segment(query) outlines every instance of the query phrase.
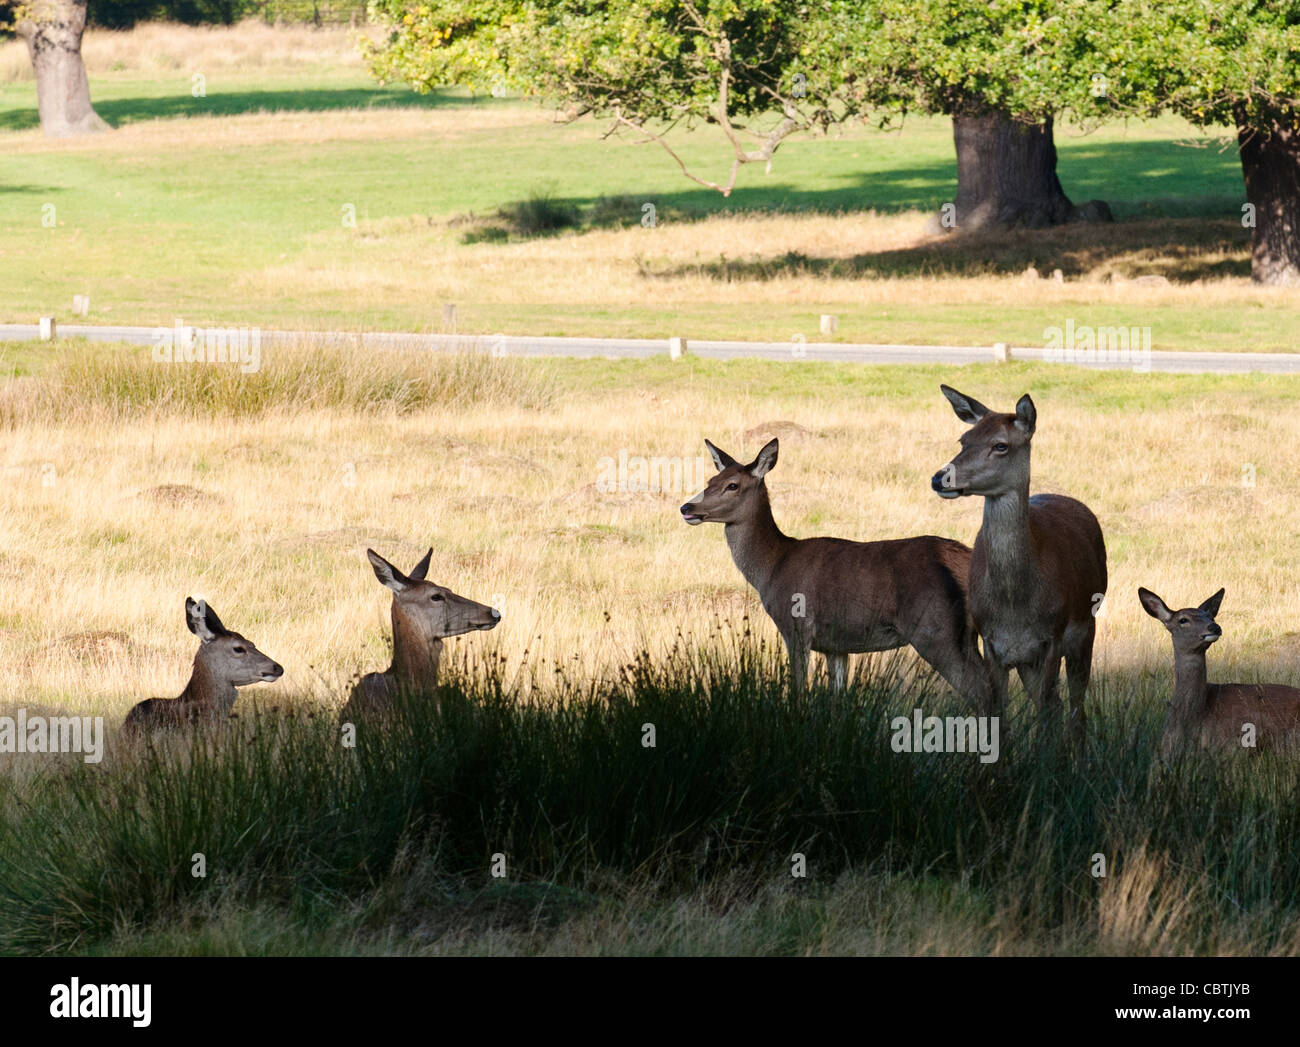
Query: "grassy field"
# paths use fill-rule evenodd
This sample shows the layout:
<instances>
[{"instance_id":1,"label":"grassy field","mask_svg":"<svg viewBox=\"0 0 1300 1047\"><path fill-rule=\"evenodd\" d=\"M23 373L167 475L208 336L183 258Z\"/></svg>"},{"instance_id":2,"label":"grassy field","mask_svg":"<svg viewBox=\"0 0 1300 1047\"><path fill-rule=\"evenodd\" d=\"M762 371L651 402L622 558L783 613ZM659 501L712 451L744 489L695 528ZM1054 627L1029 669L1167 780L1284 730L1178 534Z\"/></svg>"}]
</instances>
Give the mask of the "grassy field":
<instances>
[{"instance_id":1,"label":"grassy field","mask_svg":"<svg viewBox=\"0 0 1300 1047\"><path fill-rule=\"evenodd\" d=\"M1192 756L1162 768L1152 754L1173 677L1168 635L1138 607L1139 584L1183 607L1226 587L1210 679L1300 683L1300 587L1287 568L1300 557L1296 379L1094 372L1065 366L876 367L790 362L548 360L334 350L312 342L262 351L261 368L153 363L148 349L67 341L0 346L0 713L104 715L109 734L103 763L0 753L0 954L1300 954L1299 788L1293 758ZM1236 161L1171 121L1059 135L1062 178L1073 198L1107 197L1123 221L1099 227L935 241L925 215L953 194L950 129L939 120L792 144L728 200L692 187L653 148L600 140L594 124L563 127L522 101L412 94L368 81L345 32L243 28L91 34L85 48L97 105L118 129L88 141L44 142L21 53L0 47L0 320L29 320L90 292L92 321L438 329L443 300L459 303L461 331L790 338L835 311L843 341L1028 342L1064 322L1150 326L1156 348L1293 349L1296 293L1250 287ZM1088 757L1024 747L1018 696L1012 742L997 763L893 753L886 728L895 713L954 710L953 700L907 653L858 659L848 693L786 700L775 629L731 562L720 527L685 527L677 509L711 474L704 438L742 458L778 435L781 460L768 479L778 524L793 535L975 537L980 504L936 499L928 478L954 455L964 428L938 391L944 381L1002 410L1028 390L1038 406L1033 488L1084 498L1103 523L1111 573L1094 662ZM498 629L449 641L441 707L417 704L352 750L340 748L335 719L355 676L388 664L389 597L364 559L367 546L408 568L432 545L431 579L503 611ZM282 680L242 691L238 719L217 737L138 751L118 738L122 716L141 698L179 694L197 647L182 610L194 594L287 669ZM668 464L650 491L622 481L617 462ZM703 131L679 140L694 163L724 163ZM1063 281L1021 279L1029 263Z\"/></svg>"},{"instance_id":2,"label":"grassy field","mask_svg":"<svg viewBox=\"0 0 1300 1047\"><path fill-rule=\"evenodd\" d=\"M7 756L3 788L18 790L0 832L0 947L10 951L151 952L1161 952L1300 952L1300 866L1287 842L1297 798L1291 762L1196 760L1166 776L1151 770L1152 744L1172 682L1168 637L1137 606L1139 583L1185 605L1227 587L1210 677L1300 683L1300 590L1283 566L1298 556L1294 382L1285 378L1108 374L1022 365L905 369L774 363L551 361L333 353L309 346L267 354L258 373L151 363L146 350L66 344L11 346L0 411L6 480L0 504L0 689L9 707L106 715L111 738L101 766ZM971 541L980 508L934 498L927 478L952 455L962 428L936 389L942 379L1001 407L1029 388L1039 408L1034 487L1084 497L1105 526L1112 579L1094 666L1091 763L1010 751L986 778L976 762L894 755L882 727L899 709L949 707L908 657L864 659L851 695L792 707L774 689L776 634L732 564L718 528L685 528L675 508L701 481L690 472L706 435L739 456L779 434L782 459L769 479L778 522L791 533L871 538L931 532ZM444 715L416 710L403 730L345 756L330 727L354 675L386 665L388 598L363 559L368 545L406 566L433 545L432 579L503 609L495 632L449 642L452 681ZM132 702L181 690L195 646L181 615L187 594L204 594L226 621L287 667L284 679L241 696L243 741L159 759L122 750L115 727ZM602 458L680 456L686 478L662 491L601 490ZM657 723L667 765L638 763L643 723ZM197 883L184 872L191 852L208 853L219 875ZM792 852L814 855L815 876L795 884L787 871ZM1085 870L1096 852L1112 863L1112 879L1097 883ZM104 866L135 870L107 892L97 888ZM484 871L498 851L512 863L504 883Z\"/></svg>"},{"instance_id":3,"label":"grassy field","mask_svg":"<svg viewBox=\"0 0 1300 1047\"><path fill-rule=\"evenodd\" d=\"M727 200L684 179L658 146L601 138L602 127L587 120L566 126L532 103L442 92L423 97L369 80L346 32L243 26L230 31L145 27L130 34L89 34L86 49L96 107L118 130L89 140L47 143L36 129L34 90L20 43L0 46L0 260L9 275L0 291L0 320L30 322L39 314L66 315L73 294L91 295L91 321L170 324L174 320L317 328L439 330L442 302L457 302L461 331L654 337L687 336L782 340L815 334L818 313L836 312L841 341L1042 344L1046 327L1075 323L1149 327L1155 348L1292 350L1297 292L1251 288L1240 169L1232 147L1176 121L1117 123L1085 136L1065 127L1058 132L1061 180L1074 199L1105 198L1123 221L1114 226L937 240L927 231L931 215L956 192L950 124L921 117L888 134L860 127L783 146L769 173L752 168ZM673 139L689 163L708 174L727 166L720 140L703 130ZM1031 264L1045 277L1059 267L1065 281L1021 279ZM1170 286L1134 285L1129 277L1164 274ZM642 226L647 203L655 207L655 227Z\"/></svg>"}]
</instances>

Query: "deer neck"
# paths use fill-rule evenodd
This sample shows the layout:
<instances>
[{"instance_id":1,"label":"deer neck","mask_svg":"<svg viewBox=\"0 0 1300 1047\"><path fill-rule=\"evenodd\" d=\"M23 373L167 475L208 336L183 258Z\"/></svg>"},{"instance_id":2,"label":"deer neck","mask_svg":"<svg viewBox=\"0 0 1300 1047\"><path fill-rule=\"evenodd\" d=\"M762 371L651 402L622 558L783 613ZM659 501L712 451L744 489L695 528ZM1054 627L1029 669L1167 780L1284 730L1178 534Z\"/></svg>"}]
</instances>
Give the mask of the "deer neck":
<instances>
[{"instance_id":1,"label":"deer neck","mask_svg":"<svg viewBox=\"0 0 1300 1047\"><path fill-rule=\"evenodd\" d=\"M1203 716L1207 690L1207 672L1205 651L1197 652L1175 652L1175 680L1173 694L1165 722L1164 735L1189 737L1199 725Z\"/></svg>"},{"instance_id":2,"label":"deer neck","mask_svg":"<svg viewBox=\"0 0 1300 1047\"><path fill-rule=\"evenodd\" d=\"M207 708L223 707L227 709L233 706L237 696L236 688L230 681L217 677L204 659L201 650L195 659L191 677L179 699L182 703Z\"/></svg>"},{"instance_id":3,"label":"deer neck","mask_svg":"<svg viewBox=\"0 0 1300 1047\"><path fill-rule=\"evenodd\" d=\"M392 617L393 643L393 661L387 673L401 683L409 685L431 685L436 682L439 663L443 647L442 640L423 629L416 623L399 613L394 605Z\"/></svg>"},{"instance_id":4,"label":"deer neck","mask_svg":"<svg viewBox=\"0 0 1300 1047\"><path fill-rule=\"evenodd\" d=\"M998 589L1006 593L1022 593L1033 578L1034 568L1033 546L1029 524L1029 498L1027 482L1022 488L1005 494L985 497L982 525L979 538L985 544L985 557L988 575Z\"/></svg>"},{"instance_id":5,"label":"deer neck","mask_svg":"<svg viewBox=\"0 0 1300 1047\"><path fill-rule=\"evenodd\" d=\"M759 489L756 509L746 520L724 523L724 532L735 564L750 585L763 594L776 566L794 540L782 533L776 524L771 509L765 485Z\"/></svg>"}]
</instances>

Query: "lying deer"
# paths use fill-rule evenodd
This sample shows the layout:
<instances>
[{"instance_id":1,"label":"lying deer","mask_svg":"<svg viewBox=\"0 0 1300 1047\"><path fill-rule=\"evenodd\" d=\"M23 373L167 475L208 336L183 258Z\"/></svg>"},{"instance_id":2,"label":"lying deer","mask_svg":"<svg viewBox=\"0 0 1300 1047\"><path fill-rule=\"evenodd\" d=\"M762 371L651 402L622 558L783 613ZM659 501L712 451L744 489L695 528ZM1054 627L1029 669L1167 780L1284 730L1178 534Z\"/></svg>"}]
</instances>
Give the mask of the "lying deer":
<instances>
[{"instance_id":1,"label":"lying deer","mask_svg":"<svg viewBox=\"0 0 1300 1047\"><path fill-rule=\"evenodd\" d=\"M472 631L493 629L501 619L496 609L458 595L448 589L425 580L433 551L431 547L409 575L404 574L372 550L367 549L367 556L379 581L393 592L391 611L393 642L393 660L385 672L367 674L355 685L342 712L342 722L386 712L398 693L430 693L435 688L444 639Z\"/></svg>"},{"instance_id":2,"label":"lying deer","mask_svg":"<svg viewBox=\"0 0 1300 1047\"><path fill-rule=\"evenodd\" d=\"M283 668L256 648L254 644L241 635L227 630L213 610L202 600L187 598L185 606L187 626L202 641L195 657L190 680L179 697L174 699L150 699L140 702L129 711L123 725L127 734L134 735L143 730L174 727L200 721L219 721L228 717L237 697L237 688L260 682L273 682L282 676Z\"/></svg>"},{"instance_id":3,"label":"lying deer","mask_svg":"<svg viewBox=\"0 0 1300 1047\"><path fill-rule=\"evenodd\" d=\"M1029 697L1039 705L1042 723L1059 722L1059 673L1064 656L1070 699L1070 726L1077 746L1085 738L1085 696L1089 682L1097 612L1108 583L1104 539L1097 518L1084 504L1072 498L1049 494L1029 495L1031 442L1036 426L1036 410L1029 395L1021 396L1014 413L997 413L946 385L940 387L959 418L973 427L961 438L962 452L932 478L932 489L943 498L978 496L985 498L982 524L972 548L969 581L969 606L989 670L995 708L1005 711L1010 670L1015 667Z\"/></svg>"},{"instance_id":4,"label":"lying deer","mask_svg":"<svg viewBox=\"0 0 1300 1047\"><path fill-rule=\"evenodd\" d=\"M962 696L981 706L987 703L987 676L968 622L965 591L970 551L958 542L934 536L866 542L829 537L798 539L783 534L774 521L764 478L777 462L778 439L772 439L749 465L741 465L706 439L705 444L718 470L703 492L680 508L686 524L721 523L735 565L757 593L787 646L794 693L799 693L806 684L810 650L824 655L832 684L838 690L845 685L849 653L892 650L909 645Z\"/></svg>"},{"instance_id":5,"label":"lying deer","mask_svg":"<svg viewBox=\"0 0 1300 1047\"><path fill-rule=\"evenodd\" d=\"M1241 746L1247 737L1261 748L1277 748L1295 744L1300 738L1300 688L1273 684L1207 684L1206 651L1223 633L1215 620L1224 594L1223 588L1197 607L1171 611L1158 595L1144 588L1137 589L1143 608L1166 627L1173 643L1175 679L1173 694L1163 730L1161 752L1166 755L1192 744Z\"/></svg>"}]
</instances>

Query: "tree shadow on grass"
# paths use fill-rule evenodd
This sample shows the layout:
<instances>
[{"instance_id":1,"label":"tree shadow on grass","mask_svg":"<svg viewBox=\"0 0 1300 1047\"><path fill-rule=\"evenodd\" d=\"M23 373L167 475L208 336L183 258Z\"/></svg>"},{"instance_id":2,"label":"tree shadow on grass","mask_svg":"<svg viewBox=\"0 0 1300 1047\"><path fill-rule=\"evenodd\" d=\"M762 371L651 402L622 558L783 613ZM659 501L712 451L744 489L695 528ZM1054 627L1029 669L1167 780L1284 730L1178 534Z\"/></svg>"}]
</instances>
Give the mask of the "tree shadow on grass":
<instances>
[{"instance_id":1,"label":"tree shadow on grass","mask_svg":"<svg viewBox=\"0 0 1300 1047\"><path fill-rule=\"evenodd\" d=\"M510 103L484 95L472 97L437 91L422 95L405 87L295 89L231 92L215 91L200 99L183 92L156 97L95 100L96 112L114 127L148 120L198 116L229 116L260 112L321 112L346 109L393 108L413 109L482 108ZM37 108L0 110L0 130L27 130L40 126Z\"/></svg>"},{"instance_id":2,"label":"tree shadow on grass","mask_svg":"<svg viewBox=\"0 0 1300 1047\"><path fill-rule=\"evenodd\" d=\"M783 277L810 276L827 279L877 279L895 277L965 278L1024 274L1032 267L1045 279L1057 268L1066 279L1128 279L1160 275L1175 283L1250 275L1250 235L1237 221L1195 219L1138 220L1103 224L1082 223L1039 230L993 230L928 237L906 247L842 257L819 257L793 252L764 257L759 254L659 267L641 260L642 275L654 278L701 276L723 282L763 282Z\"/></svg>"},{"instance_id":3,"label":"tree shadow on grass","mask_svg":"<svg viewBox=\"0 0 1300 1047\"><path fill-rule=\"evenodd\" d=\"M974 234L916 237L904 246L843 257L764 252L762 223L738 235L734 250L713 260L658 266L653 262L653 239L646 244L651 259L638 262L646 276L701 275L722 281L762 281L795 274L851 279L903 276L967 277L1024 273L1032 265L1046 278L1057 268L1069 279L1163 275L1173 282L1249 276L1249 230L1241 226L1242 184L1239 158L1234 150L1191 148L1173 141L1087 141L1061 143L1059 173L1073 200L1107 199L1119 221L1101 224L1084 223L1039 230L993 230ZM826 213L846 216L937 210L956 195L955 162L933 162L846 173L837 185L810 189L791 181L773 183L757 176L725 198L714 191L684 187L673 192L633 191L604 196L551 196L552 204L580 213L577 230L645 226L646 205L653 205L653 225L696 221L722 214ZM528 233L499 224L487 232L497 239L529 239Z\"/></svg>"}]
</instances>

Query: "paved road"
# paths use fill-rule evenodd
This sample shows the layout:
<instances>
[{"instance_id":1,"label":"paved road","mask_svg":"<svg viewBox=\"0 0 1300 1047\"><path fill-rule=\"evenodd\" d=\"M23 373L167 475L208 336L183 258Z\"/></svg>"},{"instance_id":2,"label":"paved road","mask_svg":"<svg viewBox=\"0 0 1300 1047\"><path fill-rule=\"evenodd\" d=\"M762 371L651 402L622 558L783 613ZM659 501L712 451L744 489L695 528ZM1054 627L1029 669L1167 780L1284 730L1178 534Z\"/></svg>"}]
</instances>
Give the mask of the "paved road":
<instances>
[{"instance_id":1,"label":"paved road","mask_svg":"<svg viewBox=\"0 0 1300 1047\"><path fill-rule=\"evenodd\" d=\"M608 339L490 335L484 336L424 334L279 331L262 330L261 346L306 340L368 348L412 348L434 350L479 350L505 355L620 358L646 358L669 353L668 339ZM784 360L798 359L876 364L964 364L994 361L995 352L992 346L935 346L690 340L687 352L700 357L721 359L742 358ZM1011 347L1010 354L1016 360L1078 363L1102 369L1186 373L1300 373L1300 354L1154 351L1145 356L1100 361L1083 358L1071 359L1041 348ZM158 329L149 327L58 324L59 336L147 345L156 343ZM32 340L39 337L38 325L0 325L0 340Z\"/></svg>"}]
</instances>

